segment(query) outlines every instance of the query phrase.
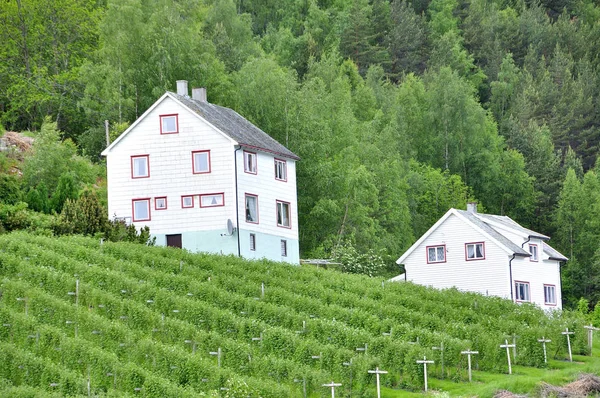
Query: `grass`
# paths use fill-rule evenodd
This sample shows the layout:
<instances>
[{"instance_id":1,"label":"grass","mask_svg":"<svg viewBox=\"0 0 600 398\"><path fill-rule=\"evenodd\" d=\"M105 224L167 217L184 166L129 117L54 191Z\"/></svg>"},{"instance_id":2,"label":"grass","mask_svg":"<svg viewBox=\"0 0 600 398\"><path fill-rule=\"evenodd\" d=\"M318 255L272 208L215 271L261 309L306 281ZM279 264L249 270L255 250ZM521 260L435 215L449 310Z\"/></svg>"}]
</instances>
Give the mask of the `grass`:
<instances>
[{"instance_id":1,"label":"grass","mask_svg":"<svg viewBox=\"0 0 600 398\"><path fill-rule=\"evenodd\" d=\"M466 382L468 377L465 369L460 383L448 379L442 380L434 376L440 373L439 367L432 367L429 371L429 393L419 392L412 392L387 388L382 388L382 397L389 398L395 398L433 396L437 395L455 397L477 397L482 398L493 397L498 390L506 390L519 394L534 394L541 382L557 385L562 385L572 382L582 373L592 373L600 376L600 342L595 341L592 356L586 356L574 355L572 363L565 360L559 360L549 359L549 368L543 369L513 365L513 375L492 373L473 370L473 383Z\"/></svg>"}]
</instances>

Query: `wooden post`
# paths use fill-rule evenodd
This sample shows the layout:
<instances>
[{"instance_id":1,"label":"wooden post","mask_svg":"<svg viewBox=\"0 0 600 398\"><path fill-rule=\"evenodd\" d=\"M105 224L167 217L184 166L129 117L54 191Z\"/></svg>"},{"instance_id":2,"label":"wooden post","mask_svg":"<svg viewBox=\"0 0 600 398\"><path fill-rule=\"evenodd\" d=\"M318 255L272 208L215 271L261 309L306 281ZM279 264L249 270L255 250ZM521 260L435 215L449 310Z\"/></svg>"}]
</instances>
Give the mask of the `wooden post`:
<instances>
[{"instance_id":1,"label":"wooden post","mask_svg":"<svg viewBox=\"0 0 600 398\"><path fill-rule=\"evenodd\" d=\"M321 385L324 387L330 387L331 389L332 394L332 398L335 398L335 387L338 387L342 385L341 383L334 383L333 381L330 383Z\"/></svg>"},{"instance_id":2,"label":"wooden post","mask_svg":"<svg viewBox=\"0 0 600 398\"><path fill-rule=\"evenodd\" d=\"M218 366L220 369L221 365L221 360L222 352L220 346L216 352L209 352L210 355L217 356Z\"/></svg>"},{"instance_id":3,"label":"wooden post","mask_svg":"<svg viewBox=\"0 0 600 398\"><path fill-rule=\"evenodd\" d=\"M565 332L561 332L561 334L566 335L568 344L569 360L571 363L572 361L572 353L570 341L570 335L574 334L574 332L570 332L568 328L567 329L566 327Z\"/></svg>"},{"instance_id":4,"label":"wooden post","mask_svg":"<svg viewBox=\"0 0 600 398\"><path fill-rule=\"evenodd\" d=\"M265 299L264 298L265 294L265 286L264 281L261 285L261 298Z\"/></svg>"},{"instance_id":5,"label":"wooden post","mask_svg":"<svg viewBox=\"0 0 600 398\"><path fill-rule=\"evenodd\" d=\"M350 370L350 398L352 395L353 377L353 372L352 361L353 363L352 357L349 362L343 362L343 366L348 366Z\"/></svg>"},{"instance_id":6,"label":"wooden post","mask_svg":"<svg viewBox=\"0 0 600 398\"><path fill-rule=\"evenodd\" d=\"M538 339L538 342L540 342L543 344L544 360L546 364L547 362L547 356L546 343L548 343L552 341L549 339L545 339L545 337L542 337L542 339Z\"/></svg>"},{"instance_id":7,"label":"wooden post","mask_svg":"<svg viewBox=\"0 0 600 398\"><path fill-rule=\"evenodd\" d=\"M442 378L443 380L445 375L444 372L444 347L443 340L440 344L440 346L434 347L431 348L434 350L439 350L440 352L441 368Z\"/></svg>"},{"instance_id":8,"label":"wooden post","mask_svg":"<svg viewBox=\"0 0 600 398\"><path fill-rule=\"evenodd\" d=\"M425 356L424 356L423 360L417 360L416 363L419 364L423 364L424 366L424 382L425 392L429 391L428 390L427 368L427 366L428 362L429 363L433 364L435 362L432 360L427 360Z\"/></svg>"},{"instance_id":9,"label":"wooden post","mask_svg":"<svg viewBox=\"0 0 600 398\"><path fill-rule=\"evenodd\" d=\"M303 398L307 398L306 380L306 377L301 378L303 379L294 379L294 382L298 382L296 383L302 382L303 384Z\"/></svg>"},{"instance_id":10,"label":"wooden post","mask_svg":"<svg viewBox=\"0 0 600 398\"><path fill-rule=\"evenodd\" d=\"M104 121L105 126L106 146L108 147L110 144L109 124L109 121L107 120Z\"/></svg>"},{"instance_id":11,"label":"wooden post","mask_svg":"<svg viewBox=\"0 0 600 398\"><path fill-rule=\"evenodd\" d=\"M468 370L469 382L472 382L472 374L471 359L471 355L476 355L480 353L477 351L472 351L469 349L470 350L462 351L461 350L461 354L466 355L468 355Z\"/></svg>"},{"instance_id":12,"label":"wooden post","mask_svg":"<svg viewBox=\"0 0 600 398\"><path fill-rule=\"evenodd\" d=\"M590 349L590 355L592 355L591 352L593 344L593 332L599 330L600 330L600 329L595 327L591 324L588 326L584 326L585 330L586 328L588 332L588 346Z\"/></svg>"},{"instance_id":13,"label":"wooden post","mask_svg":"<svg viewBox=\"0 0 600 398\"><path fill-rule=\"evenodd\" d=\"M366 354L368 349L368 345L366 342L364 347L358 347L357 346L356 351L360 352L364 352Z\"/></svg>"},{"instance_id":14,"label":"wooden post","mask_svg":"<svg viewBox=\"0 0 600 398\"><path fill-rule=\"evenodd\" d=\"M381 398L380 385L380 374L385 374L389 373L387 371L379 370L379 368L377 366L375 370L368 370L368 373L372 374L376 374L377 394L377 398Z\"/></svg>"},{"instance_id":15,"label":"wooden post","mask_svg":"<svg viewBox=\"0 0 600 398\"><path fill-rule=\"evenodd\" d=\"M502 348L506 348L507 358L508 362L508 366L509 374L512 374L512 371L510 353L509 348L515 347L514 346L514 344L508 344L508 340L506 338L505 340L505 344L499 346Z\"/></svg>"}]
</instances>

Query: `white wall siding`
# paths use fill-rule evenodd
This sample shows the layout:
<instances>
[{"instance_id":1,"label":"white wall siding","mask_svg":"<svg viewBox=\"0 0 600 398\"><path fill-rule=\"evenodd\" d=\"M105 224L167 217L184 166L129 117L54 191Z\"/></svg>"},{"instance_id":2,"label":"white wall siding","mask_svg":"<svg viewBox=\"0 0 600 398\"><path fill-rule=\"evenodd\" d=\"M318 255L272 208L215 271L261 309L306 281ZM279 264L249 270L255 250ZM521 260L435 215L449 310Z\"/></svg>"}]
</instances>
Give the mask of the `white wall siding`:
<instances>
[{"instance_id":1,"label":"white wall siding","mask_svg":"<svg viewBox=\"0 0 600 398\"><path fill-rule=\"evenodd\" d=\"M231 140L219 133L195 114L187 110L168 96L159 104L129 132L107 156L109 203L109 217L132 217L132 199L141 198L151 198L151 221L134 223L138 226L148 225L153 233L162 234L179 233L193 231L223 229L228 218L235 219L235 200L233 180L233 145ZM192 165L192 150L210 150L211 173L207 174L193 174ZM149 155L150 178L131 179L131 155ZM160 115L178 113L179 134L160 134ZM225 207L200 208L199 195L203 194L224 192ZM154 198L167 196L167 210L155 210L154 205ZM194 208L182 208L181 195L194 195Z\"/></svg>"},{"instance_id":2,"label":"white wall siding","mask_svg":"<svg viewBox=\"0 0 600 398\"><path fill-rule=\"evenodd\" d=\"M460 290L478 292L483 294L510 298L509 270L508 263L510 256L499 246L483 236L481 232L454 214L452 214L404 260L408 280L418 284L433 286L437 288L446 288L455 287ZM485 260L478 260L466 261L465 248L465 243L481 242L485 242ZM427 256L426 247L446 244L446 262L440 263L427 264Z\"/></svg>"},{"instance_id":3,"label":"white wall siding","mask_svg":"<svg viewBox=\"0 0 600 398\"><path fill-rule=\"evenodd\" d=\"M513 281L527 282L530 286L530 296L531 302L535 303L543 308L558 309L562 309L562 302L560 278L559 267L558 262L553 260L541 260L537 262L532 261L528 258L516 258L513 262ZM545 305L544 294L544 284L555 286L557 305Z\"/></svg>"}]
</instances>

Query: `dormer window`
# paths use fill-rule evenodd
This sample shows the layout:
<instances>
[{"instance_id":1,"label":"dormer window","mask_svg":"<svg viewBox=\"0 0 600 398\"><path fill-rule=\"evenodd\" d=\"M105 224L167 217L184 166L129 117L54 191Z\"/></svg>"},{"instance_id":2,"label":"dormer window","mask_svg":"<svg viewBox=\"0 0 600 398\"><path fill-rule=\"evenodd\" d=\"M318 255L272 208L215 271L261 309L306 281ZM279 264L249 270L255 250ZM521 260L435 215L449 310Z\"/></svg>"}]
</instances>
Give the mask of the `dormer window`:
<instances>
[{"instance_id":1,"label":"dormer window","mask_svg":"<svg viewBox=\"0 0 600 398\"><path fill-rule=\"evenodd\" d=\"M131 172L132 178L145 178L149 177L149 155L141 155L137 156L131 156Z\"/></svg>"},{"instance_id":2,"label":"dormer window","mask_svg":"<svg viewBox=\"0 0 600 398\"><path fill-rule=\"evenodd\" d=\"M469 243L465 244L466 258L467 261L474 260L481 260L485 259L485 248L483 242L479 242L475 243Z\"/></svg>"},{"instance_id":3,"label":"dormer window","mask_svg":"<svg viewBox=\"0 0 600 398\"><path fill-rule=\"evenodd\" d=\"M160 115L160 134L174 134L178 133L178 114L173 114L171 115Z\"/></svg>"},{"instance_id":4,"label":"dormer window","mask_svg":"<svg viewBox=\"0 0 600 398\"><path fill-rule=\"evenodd\" d=\"M257 174L257 155L256 153L244 151L244 171L247 173L253 174Z\"/></svg>"},{"instance_id":5,"label":"dormer window","mask_svg":"<svg viewBox=\"0 0 600 398\"><path fill-rule=\"evenodd\" d=\"M538 262L538 245L536 244L529 244L529 251L531 255L530 257L530 261Z\"/></svg>"}]
</instances>

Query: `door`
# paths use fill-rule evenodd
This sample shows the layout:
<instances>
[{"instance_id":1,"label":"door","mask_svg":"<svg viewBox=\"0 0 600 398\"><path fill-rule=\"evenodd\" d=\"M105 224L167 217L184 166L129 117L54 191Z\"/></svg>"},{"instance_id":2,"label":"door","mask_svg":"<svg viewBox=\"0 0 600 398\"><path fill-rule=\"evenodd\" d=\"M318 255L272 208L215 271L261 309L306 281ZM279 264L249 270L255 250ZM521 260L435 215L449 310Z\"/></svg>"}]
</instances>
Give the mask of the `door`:
<instances>
[{"instance_id":1,"label":"door","mask_svg":"<svg viewBox=\"0 0 600 398\"><path fill-rule=\"evenodd\" d=\"M180 234L174 234L170 235L166 235L166 242L167 246L173 247L182 248L182 235Z\"/></svg>"}]
</instances>

